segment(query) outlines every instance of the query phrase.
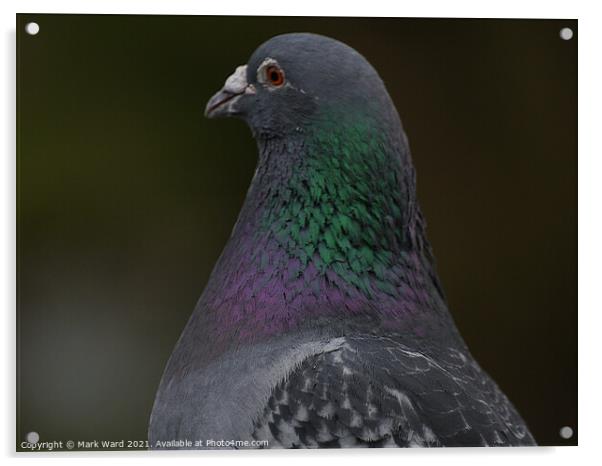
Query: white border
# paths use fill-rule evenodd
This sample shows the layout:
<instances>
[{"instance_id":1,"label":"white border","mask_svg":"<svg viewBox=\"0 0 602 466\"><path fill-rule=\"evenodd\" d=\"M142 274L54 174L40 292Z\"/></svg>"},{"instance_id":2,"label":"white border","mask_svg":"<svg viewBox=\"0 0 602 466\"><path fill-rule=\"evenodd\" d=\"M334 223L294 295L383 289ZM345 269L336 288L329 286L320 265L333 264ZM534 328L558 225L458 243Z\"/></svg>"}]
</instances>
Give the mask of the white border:
<instances>
[{"instance_id":1,"label":"white border","mask_svg":"<svg viewBox=\"0 0 602 466\"><path fill-rule=\"evenodd\" d=\"M157 14L256 15L325 16L392 16L425 17L481 17L504 18L508 17L527 18L576 18L580 2L576 1L569 2L555 0L545 1L507 0L503 2L486 2L459 0L451 2L445 0L404 2L394 2L383 0L356 2L307 0L296 2L271 2L230 0L226 2L190 0L147 0L143 2L132 0L79 1L71 0L55 0L51 2L42 0L23 0L15 3L19 12L52 13L109 13L132 14L136 13Z\"/></svg>"},{"instance_id":2,"label":"white border","mask_svg":"<svg viewBox=\"0 0 602 466\"><path fill-rule=\"evenodd\" d=\"M190 0L20 1L4 0L0 4L3 36L1 86L4 108L1 113L0 136L4 150L0 170L0 217L2 224L0 231L0 293L4 299L3 314L2 373L6 376L0 386L3 418L0 424L0 437L3 453L11 463L17 460L28 464L43 456L46 461L60 462L73 461L100 464L107 461L125 461L137 463L176 461L197 464L211 462L228 463L239 460L252 465L276 464L305 465L309 461L329 462L338 461L359 465L371 460L394 464L411 461L425 465L436 464L477 464L506 465L511 462L567 466L572 461L590 465L599 454L596 448L602 428L600 361L600 341L602 306L600 288L602 231L600 218L602 194L601 96L602 76L600 61L602 54L600 12L593 1L529 1L525 0L485 1L452 0L400 2L375 0L354 3L307 0L276 2L231 0L227 2ZM578 18L579 64L579 357L581 377L579 387L579 447L501 450L463 449L428 451L403 451L363 450L290 452L121 453L117 452L26 455L13 453L15 442L15 316L15 21L16 12L78 13L213 14L349 16L460 17L523 18Z\"/></svg>"}]
</instances>

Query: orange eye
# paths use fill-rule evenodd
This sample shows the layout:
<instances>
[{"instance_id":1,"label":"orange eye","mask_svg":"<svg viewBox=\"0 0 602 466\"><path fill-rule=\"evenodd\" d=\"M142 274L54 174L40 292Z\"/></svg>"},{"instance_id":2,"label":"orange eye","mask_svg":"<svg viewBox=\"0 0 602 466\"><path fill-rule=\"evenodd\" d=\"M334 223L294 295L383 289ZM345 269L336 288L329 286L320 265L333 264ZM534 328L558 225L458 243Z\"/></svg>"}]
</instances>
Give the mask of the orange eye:
<instances>
[{"instance_id":1,"label":"orange eye","mask_svg":"<svg viewBox=\"0 0 602 466\"><path fill-rule=\"evenodd\" d=\"M284 82L284 74L282 70L276 66L273 65L266 68L266 75L267 81L271 83L274 86L281 86Z\"/></svg>"}]
</instances>

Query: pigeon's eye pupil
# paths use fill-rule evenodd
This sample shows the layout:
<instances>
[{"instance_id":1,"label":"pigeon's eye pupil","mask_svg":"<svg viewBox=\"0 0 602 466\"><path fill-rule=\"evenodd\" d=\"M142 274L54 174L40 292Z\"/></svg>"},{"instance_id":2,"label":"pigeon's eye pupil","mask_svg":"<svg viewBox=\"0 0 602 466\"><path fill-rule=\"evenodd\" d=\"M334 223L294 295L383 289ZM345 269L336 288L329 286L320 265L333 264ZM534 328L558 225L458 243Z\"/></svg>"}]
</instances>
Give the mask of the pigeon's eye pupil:
<instances>
[{"instance_id":1,"label":"pigeon's eye pupil","mask_svg":"<svg viewBox=\"0 0 602 466\"><path fill-rule=\"evenodd\" d=\"M278 67L274 66L269 66L266 71L267 78L270 83L275 86L281 86L284 82L284 75L282 71Z\"/></svg>"}]
</instances>

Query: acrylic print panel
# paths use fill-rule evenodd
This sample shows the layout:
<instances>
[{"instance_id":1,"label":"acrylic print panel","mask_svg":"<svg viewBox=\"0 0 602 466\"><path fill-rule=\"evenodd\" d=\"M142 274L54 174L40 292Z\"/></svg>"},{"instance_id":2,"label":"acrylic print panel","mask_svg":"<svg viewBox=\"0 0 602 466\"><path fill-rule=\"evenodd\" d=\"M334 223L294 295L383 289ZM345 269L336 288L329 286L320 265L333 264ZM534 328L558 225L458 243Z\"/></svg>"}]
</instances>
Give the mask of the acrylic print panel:
<instances>
[{"instance_id":1,"label":"acrylic print panel","mask_svg":"<svg viewBox=\"0 0 602 466\"><path fill-rule=\"evenodd\" d=\"M576 106L577 22L573 20L533 20L65 15L18 14L18 362L17 449L21 451L177 448L388 446L571 445L577 444Z\"/></svg>"}]
</instances>

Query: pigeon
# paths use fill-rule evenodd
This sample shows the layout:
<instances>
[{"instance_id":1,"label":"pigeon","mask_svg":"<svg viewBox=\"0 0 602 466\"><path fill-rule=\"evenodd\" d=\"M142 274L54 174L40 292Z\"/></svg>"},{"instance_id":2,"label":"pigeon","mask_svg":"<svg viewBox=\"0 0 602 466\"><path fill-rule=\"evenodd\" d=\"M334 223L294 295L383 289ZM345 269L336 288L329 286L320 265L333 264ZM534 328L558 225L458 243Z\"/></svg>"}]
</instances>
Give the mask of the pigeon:
<instances>
[{"instance_id":1,"label":"pigeon","mask_svg":"<svg viewBox=\"0 0 602 466\"><path fill-rule=\"evenodd\" d=\"M157 392L149 426L150 449L513 446L536 445L523 419L499 387L478 365L453 322L436 269L433 253L425 234L426 224L417 201L415 175L407 139L394 104L377 72L360 53L338 40L310 33L291 33L273 37L258 47L246 65L239 66L207 104L206 117L238 117L248 124L258 148L257 167L233 231L168 362Z\"/></svg>"}]
</instances>

